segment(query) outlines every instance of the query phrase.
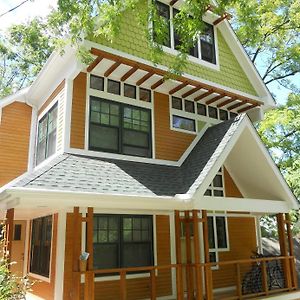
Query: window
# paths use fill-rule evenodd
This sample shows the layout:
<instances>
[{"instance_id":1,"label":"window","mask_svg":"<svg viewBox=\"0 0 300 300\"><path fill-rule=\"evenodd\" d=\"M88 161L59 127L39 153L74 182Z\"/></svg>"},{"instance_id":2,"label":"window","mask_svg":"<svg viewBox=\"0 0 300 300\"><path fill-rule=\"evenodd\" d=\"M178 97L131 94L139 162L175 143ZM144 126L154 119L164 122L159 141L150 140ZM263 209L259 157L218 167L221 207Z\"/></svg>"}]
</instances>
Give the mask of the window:
<instances>
[{"instance_id":1,"label":"window","mask_svg":"<svg viewBox=\"0 0 300 300\"><path fill-rule=\"evenodd\" d=\"M181 129L194 132L196 131L195 122L195 120L182 117L174 115L173 116L173 123L172 123L174 128Z\"/></svg>"},{"instance_id":2,"label":"window","mask_svg":"<svg viewBox=\"0 0 300 300\"><path fill-rule=\"evenodd\" d=\"M236 117L237 115L238 117L238 114L233 112L230 112L230 119L232 119Z\"/></svg>"},{"instance_id":3,"label":"window","mask_svg":"<svg viewBox=\"0 0 300 300\"><path fill-rule=\"evenodd\" d=\"M206 114L206 106L204 105L205 104L197 103L197 113L200 115L206 116L207 112Z\"/></svg>"},{"instance_id":4,"label":"window","mask_svg":"<svg viewBox=\"0 0 300 300\"><path fill-rule=\"evenodd\" d=\"M143 101L147 102L151 102L151 90L146 89L142 88L139 89L140 95L140 100Z\"/></svg>"},{"instance_id":5,"label":"window","mask_svg":"<svg viewBox=\"0 0 300 300\"><path fill-rule=\"evenodd\" d=\"M213 25L204 22L204 28L199 38L193 41L193 45L188 52L189 55L194 57L199 58L209 63L216 64L215 40L214 33L214 29ZM154 41L166 47L176 49L174 50L179 50L181 43L180 34L177 32L173 22L171 21L176 15L179 11L171 6L160 2L156 0L156 3L158 14L165 22L166 26L166 36L160 41L157 36L154 36ZM174 34L171 37L171 32ZM155 22L153 25L155 29Z\"/></svg>"},{"instance_id":6,"label":"window","mask_svg":"<svg viewBox=\"0 0 300 300\"><path fill-rule=\"evenodd\" d=\"M95 215L94 218L93 238L94 248L94 268L97 269L122 268L131 267L148 266L153 265L153 233L152 216L110 215Z\"/></svg>"},{"instance_id":7,"label":"window","mask_svg":"<svg viewBox=\"0 0 300 300\"><path fill-rule=\"evenodd\" d=\"M172 98L172 108L180 110L182 110L182 100L181 98L173 97Z\"/></svg>"},{"instance_id":8,"label":"window","mask_svg":"<svg viewBox=\"0 0 300 300\"><path fill-rule=\"evenodd\" d=\"M212 182L209 186L204 195L207 196L222 197L224 196L224 192L223 175L223 168L221 168L218 172L214 178Z\"/></svg>"},{"instance_id":9,"label":"window","mask_svg":"<svg viewBox=\"0 0 300 300\"><path fill-rule=\"evenodd\" d=\"M20 241L21 239L22 225L20 224L15 224L14 227L14 233L13 240L16 241Z\"/></svg>"},{"instance_id":10,"label":"window","mask_svg":"<svg viewBox=\"0 0 300 300\"><path fill-rule=\"evenodd\" d=\"M132 85L126 84L124 84L124 96L127 97L131 98L136 99L136 87Z\"/></svg>"},{"instance_id":11,"label":"window","mask_svg":"<svg viewBox=\"0 0 300 300\"><path fill-rule=\"evenodd\" d=\"M92 89L96 89L102 91L104 90L104 78L102 77L97 76L93 75L90 75L90 86Z\"/></svg>"},{"instance_id":12,"label":"window","mask_svg":"<svg viewBox=\"0 0 300 300\"><path fill-rule=\"evenodd\" d=\"M56 142L57 120L57 102L39 122L38 127L38 139L37 144L36 163L37 165L41 162L55 153L56 149Z\"/></svg>"},{"instance_id":13,"label":"window","mask_svg":"<svg viewBox=\"0 0 300 300\"><path fill-rule=\"evenodd\" d=\"M150 110L133 106L122 104L104 99L94 97L90 97L90 117L89 140L89 150L106 151L144 157L151 157L151 114Z\"/></svg>"},{"instance_id":14,"label":"window","mask_svg":"<svg viewBox=\"0 0 300 300\"><path fill-rule=\"evenodd\" d=\"M120 82L109 79L108 80L107 92L114 94L120 95Z\"/></svg>"},{"instance_id":15,"label":"window","mask_svg":"<svg viewBox=\"0 0 300 300\"><path fill-rule=\"evenodd\" d=\"M228 112L225 110L219 109L219 113L221 121L222 120L228 120Z\"/></svg>"},{"instance_id":16,"label":"window","mask_svg":"<svg viewBox=\"0 0 300 300\"><path fill-rule=\"evenodd\" d=\"M218 119L218 115L217 108L209 106L208 109L209 118L210 117L216 119Z\"/></svg>"},{"instance_id":17,"label":"window","mask_svg":"<svg viewBox=\"0 0 300 300\"><path fill-rule=\"evenodd\" d=\"M42 217L43 218L34 219L32 222L31 247L30 256L30 272L36 274L47 277L49 277L50 265L51 242L52 236L52 216Z\"/></svg>"},{"instance_id":18,"label":"window","mask_svg":"<svg viewBox=\"0 0 300 300\"><path fill-rule=\"evenodd\" d=\"M228 246L227 225L227 220L225 216L218 215L214 215L212 216L208 216L208 233L209 243L210 261L213 262L217 262L218 260L218 252L223 251L228 251Z\"/></svg>"},{"instance_id":19,"label":"window","mask_svg":"<svg viewBox=\"0 0 300 300\"><path fill-rule=\"evenodd\" d=\"M195 112L194 101L186 100L184 102L185 107L185 111L188 112L193 113Z\"/></svg>"}]
</instances>

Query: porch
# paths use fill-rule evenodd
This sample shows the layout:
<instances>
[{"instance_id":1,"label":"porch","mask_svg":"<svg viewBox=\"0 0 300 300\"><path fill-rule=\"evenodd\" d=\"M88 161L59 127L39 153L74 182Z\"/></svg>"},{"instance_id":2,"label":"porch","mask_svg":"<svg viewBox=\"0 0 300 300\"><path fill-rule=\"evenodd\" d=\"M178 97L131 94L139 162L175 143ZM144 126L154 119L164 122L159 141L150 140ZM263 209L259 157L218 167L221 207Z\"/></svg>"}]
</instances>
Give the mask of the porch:
<instances>
[{"instance_id":1,"label":"porch","mask_svg":"<svg viewBox=\"0 0 300 300\"><path fill-rule=\"evenodd\" d=\"M87 264L86 270L80 270L78 258L82 250L80 243L73 243L72 268L72 299L104 299L109 300L122 299L169 299L226 300L260 298L271 297L279 294L282 299L298 299L285 297L292 294L298 289L291 235L289 214L277 214L278 231L280 242L281 255L277 257L263 257L233 260L211 262L210 257L208 231L208 219L206 210L175 211L174 216L175 225L176 263L170 264L158 264L153 266L105 269L94 269L93 254L93 208L88 208L86 216L82 216L79 212L79 208L75 207L72 215L72 224L74 232L81 232L83 222L86 227L86 251L90 254ZM182 250L181 232L184 228L185 238L185 251ZM201 257L201 246L204 250L204 257ZM183 263L183 252L185 258Z\"/></svg>"}]
</instances>

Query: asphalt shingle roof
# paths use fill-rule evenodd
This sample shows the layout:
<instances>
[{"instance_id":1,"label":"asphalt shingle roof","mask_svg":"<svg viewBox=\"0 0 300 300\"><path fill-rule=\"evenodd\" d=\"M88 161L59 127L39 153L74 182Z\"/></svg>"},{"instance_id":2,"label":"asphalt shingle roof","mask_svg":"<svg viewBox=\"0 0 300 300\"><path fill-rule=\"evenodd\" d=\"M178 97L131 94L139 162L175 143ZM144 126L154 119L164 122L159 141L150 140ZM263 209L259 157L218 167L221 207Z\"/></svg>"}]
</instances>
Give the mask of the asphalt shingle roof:
<instances>
[{"instance_id":1,"label":"asphalt shingle roof","mask_svg":"<svg viewBox=\"0 0 300 300\"><path fill-rule=\"evenodd\" d=\"M69 154L65 153L57 157L44 167L35 171L16 183L13 187L20 187L40 189L48 189L68 191L129 195L152 196L173 196L177 194L193 194L203 181L228 142L237 129L243 118L241 116L236 118L211 127L207 130L183 163L180 167L112 159L96 158Z\"/></svg>"}]
</instances>

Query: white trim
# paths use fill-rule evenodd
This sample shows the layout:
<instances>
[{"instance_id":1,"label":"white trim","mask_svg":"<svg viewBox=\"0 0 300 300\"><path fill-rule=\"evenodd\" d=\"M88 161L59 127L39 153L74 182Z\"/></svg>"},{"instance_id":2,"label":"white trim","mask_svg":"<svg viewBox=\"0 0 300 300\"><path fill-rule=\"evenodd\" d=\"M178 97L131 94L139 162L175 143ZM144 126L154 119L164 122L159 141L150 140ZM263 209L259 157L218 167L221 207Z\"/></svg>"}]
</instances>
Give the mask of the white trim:
<instances>
[{"instance_id":1,"label":"white trim","mask_svg":"<svg viewBox=\"0 0 300 300\"><path fill-rule=\"evenodd\" d=\"M261 216L260 215L256 215L258 216L255 216L255 221L256 233L256 237L258 253L263 253L262 237L261 232L260 220Z\"/></svg>"},{"instance_id":2,"label":"white trim","mask_svg":"<svg viewBox=\"0 0 300 300\"><path fill-rule=\"evenodd\" d=\"M138 62L151 66L158 68L164 71L168 71L167 67L159 64L155 64L150 61L132 55L103 45L101 45L97 43L86 40L84 44L88 48L97 48L106 52L107 52ZM197 81L201 81L202 83L210 85L224 90L233 93L238 94L242 96L250 98L257 101L262 101L262 98L257 96L253 95L225 86L219 84L190 74L184 73L181 75L189 79Z\"/></svg>"},{"instance_id":3,"label":"white trim","mask_svg":"<svg viewBox=\"0 0 300 300\"><path fill-rule=\"evenodd\" d=\"M17 101L18 102L26 102L26 97L30 88L31 87L27 87L20 90L15 93L4 98L0 99L0 109L1 109L10 104ZM31 106L33 105L27 104Z\"/></svg>"},{"instance_id":4,"label":"white trim","mask_svg":"<svg viewBox=\"0 0 300 300\"><path fill-rule=\"evenodd\" d=\"M1 126L2 116L3 110L1 106L0 108L0 124Z\"/></svg>"},{"instance_id":5,"label":"white trim","mask_svg":"<svg viewBox=\"0 0 300 300\"><path fill-rule=\"evenodd\" d=\"M23 276L26 276L28 272L29 268L28 267L29 249L30 237L30 220L26 220L25 238L24 253L23 270Z\"/></svg>"},{"instance_id":6,"label":"white trim","mask_svg":"<svg viewBox=\"0 0 300 300\"><path fill-rule=\"evenodd\" d=\"M50 276L49 278L44 276L39 275L34 273L29 272L28 275L28 276L38 280L41 281L49 283L51 282L50 280Z\"/></svg>"},{"instance_id":7,"label":"white trim","mask_svg":"<svg viewBox=\"0 0 300 300\"><path fill-rule=\"evenodd\" d=\"M73 101L73 80L68 78L66 79L65 80L65 86L64 109L65 107L64 116L64 122L63 141L63 151L65 152L70 147L71 129L71 118Z\"/></svg>"},{"instance_id":8,"label":"white trim","mask_svg":"<svg viewBox=\"0 0 300 300\"><path fill-rule=\"evenodd\" d=\"M28 160L27 171L30 172L33 170L35 163L35 153L36 145L37 133L37 129L36 131L37 126L38 110L34 107L32 107L31 126L29 138L29 143Z\"/></svg>"},{"instance_id":9,"label":"white trim","mask_svg":"<svg viewBox=\"0 0 300 300\"><path fill-rule=\"evenodd\" d=\"M66 211L61 211L56 214L58 215L57 222L57 235L56 256L55 277L54 295L54 299L57 300L62 300L63 298L64 271L65 255L65 251L66 229Z\"/></svg>"}]
</instances>

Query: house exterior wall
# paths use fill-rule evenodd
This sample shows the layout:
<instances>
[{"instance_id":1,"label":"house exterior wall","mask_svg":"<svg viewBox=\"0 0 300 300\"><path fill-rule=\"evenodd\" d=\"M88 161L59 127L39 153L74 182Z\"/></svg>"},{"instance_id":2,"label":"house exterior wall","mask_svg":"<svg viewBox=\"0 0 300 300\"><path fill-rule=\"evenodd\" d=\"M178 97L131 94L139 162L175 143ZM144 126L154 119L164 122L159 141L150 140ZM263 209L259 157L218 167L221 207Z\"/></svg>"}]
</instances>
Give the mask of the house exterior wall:
<instances>
[{"instance_id":1,"label":"house exterior wall","mask_svg":"<svg viewBox=\"0 0 300 300\"><path fill-rule=\"evenodd\" d=\"M68 214L67 217L66 238L65 255L64 289L63 300L72 299L73 287L72 277L73 257L73 252L74 243L81 243L81 233L74 233L73 231L72 214ZM156 227L156 249L157 265L167 265L171 264L170 243L170 219L168 215L155 215ZM150 278L143 276L140 278L127 279L127 289L128 295L127 299L142 299L150 297ZM119 280L114 280L102 281L104 280L95 282L95 299L98 300L102 299L109 300L114 300L119 298L120 292L119 286L120 286ZM157 292L159 296L166 296L172 294L171 272L168 270L161 270L158 272L157 283ZM83 293L83 288L81 290Z\"/></svg>"},{"instance_id":2,"label":"house exterior wall","mask_svg":"<svg viewBox=\"0 0 300 300\"><path fill-rule=\"evenodd\" d=\"M53 218L53 223L51 253L51 257L50 274L49 281L46 281L38 277L38 279L34 276L30 276L30 274L29 274L29 278L34 281L35 281L34 285L33 285L31 293L45 300L53 300L54 298L55 279L56 271L56 261L57 235L58 215L54 213ZM29 257L30 255L30 244L31 236L30 234L29 243L29 248L28 246L29 251L28 255ZM29 273L30 257L28 259L28 271ZM30 227L30 231L31 233L31 229Z\"/></svg>"},{"instance_id":3,"label":"house exterior wall","mask_svg":"<svg viewBox=\"0 0 300 300\"><path fill-rule=\"evenodd\" d=\"M188 74L192 75L235 89L248 93L252 95L258 95L241 67L234 54L230 49L224 38L219 30L217 30L217 36L220 67L220 71L192 62L188 62L184 71ZM150 53L147 41L145 35L146 28L141 23L138 16L133 14L131 11L125 11L120 22L120 33L110 42L101 37L89 37L88 39L95 42L124 52L150 61ZM161 60L165 66L170 67L174 61L174 56L170 54L164 54ZM140 4L140 9L143 10L147 0L142 0Z\"/></svg>"},{"instance_id":4,"label":"house exterior wall","mask_svg":"<svg viewBox=\"0 0 300 300\"><path fill-rule=\"evenodd\" d=\"M15 102L2 108L2 115L0 125L0 187L4 185L27 171L30 134L32 112L32 108L27 104L19 102Z\"/></svg>"}]
</instances>

